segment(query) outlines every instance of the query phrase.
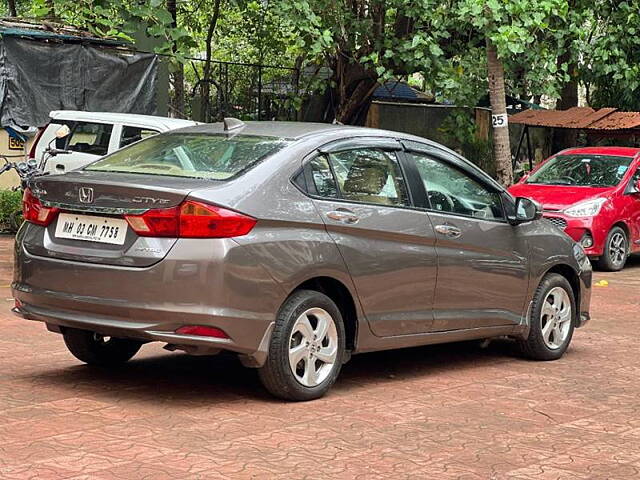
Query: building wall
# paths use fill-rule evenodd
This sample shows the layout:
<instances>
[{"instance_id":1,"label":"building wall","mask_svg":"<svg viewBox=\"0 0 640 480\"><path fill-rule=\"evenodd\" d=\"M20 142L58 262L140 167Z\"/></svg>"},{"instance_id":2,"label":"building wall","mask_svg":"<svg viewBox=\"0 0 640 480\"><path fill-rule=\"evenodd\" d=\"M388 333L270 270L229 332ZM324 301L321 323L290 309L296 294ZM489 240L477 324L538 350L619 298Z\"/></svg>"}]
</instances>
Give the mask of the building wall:
<instances>
[{"instance_id":1,"label":"building wall","mask_svg":"<svg viewBox=\"0 0 640 480\"><path fill-rule=\"evenodd\" d=\"M455 149L459 146L452 143L451 139L446 139L441 130L442 124L449 115L454 112L463 112L473 119L476 125L476 135L488 140L490 132L490 110L483 108L472 108L442 105L374 101L371 104L366 121L366 126L413 134L444 144L451 148Z\"/></svg>"},{"instance_id":2,"label":"building wall","mask_svg":"<svg viewBox=\"0 0 640 480\"><path fill-rule=\"evenodd\" d=\"M491 175L495 175L495 166L491 146L491 111L486 108L478 107L474 108L443 105L404 103L376 101L371 103L366 122L366 126L413 134L442 144L456 151ZM444 132L444 121L453 113L460 113L467 116L474 124L474 136L469 138L468 134L458 136L455 131Z\"/></svg>"},{"instance_id":3,"label":"building wall","mask_svg":"<svg viewBox=\"0 0 640 480\"><path fill-rule=\"evenodd\" d=\"M5 129L0 129L0 156L7 156L10 162L17 162L24 161L35 136L30 138L22 148L17 150L10 147L10 137ZM15 170L11 170L0 175L0 190L4 190L19 186L20 185L19 178ZM16 147L15 143L11 143L11 147ZM0 164L4 163L0 158Z\"/></svg>"}]
</instances>

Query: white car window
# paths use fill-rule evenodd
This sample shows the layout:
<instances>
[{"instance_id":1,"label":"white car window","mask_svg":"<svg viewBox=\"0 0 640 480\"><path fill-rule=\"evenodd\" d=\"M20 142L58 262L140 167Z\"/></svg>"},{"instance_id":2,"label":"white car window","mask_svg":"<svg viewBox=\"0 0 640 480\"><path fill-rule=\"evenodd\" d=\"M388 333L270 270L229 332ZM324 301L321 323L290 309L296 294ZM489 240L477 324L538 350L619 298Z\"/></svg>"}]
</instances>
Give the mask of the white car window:
<instances>
[{"instance_id":1,"label":"white car window","mask_svg":"<svg viewBox=\"0 0 640 480\"><path fill-rule=\"evenodd\" d=\"M70 126L71 133L67 137L56 141L56 146L63 149L78 152L101 156L106 155L108 151L111 134L114 126L110 124L106 124L83 122L63 122ZM64 145L58 145L58 142L64 142Z\"/></svg>"},{"instance_id":2,"label":"white car window","mask_svg":"<svg viewBox=\"0 0 640 480\"><path fill-rule=\"evenodd\" d=\"M159 133L159 131L154 129L148 128L122 125L122 132L119 147L120 148L124 147L130 144L149 137L155 135Z\"/></svg>"}]
</instances>

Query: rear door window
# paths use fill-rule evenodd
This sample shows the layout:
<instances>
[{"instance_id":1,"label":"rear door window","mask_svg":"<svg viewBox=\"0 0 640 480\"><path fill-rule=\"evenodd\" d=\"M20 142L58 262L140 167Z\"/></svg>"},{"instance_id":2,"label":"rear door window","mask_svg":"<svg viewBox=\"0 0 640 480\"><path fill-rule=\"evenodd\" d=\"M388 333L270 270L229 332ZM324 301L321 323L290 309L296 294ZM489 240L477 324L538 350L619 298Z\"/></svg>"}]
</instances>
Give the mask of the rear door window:
<instances>
[{"instance_id":1,"label":"rear door window","mask_svg":"<svg viewBox=\"0 0 640 480\"><path fill-rule=\"evenodd\" d=\"M337 197L338 193L335 179L331 170L327 157L324 155L320 155L311 160L309 164L313 181L317 194L323 197Z\"/></svg>"},{"instance_id":2,"label":"rear door window","mask_svg":"<svg viewBox=\"0 0 640 480\"><path fill-rule=\"evenodd\" d=\"M106 155L108 151L113 125L109 124L105 124L84 122L64 122L69 126L71 133L63 139L59 139L56 143L57 147L67 150L101 156ZM65 144L63 145L58 145L58 141Z\"/></svg>"},{"instance_id":3,"label":"rear door window","mask_svg":"<svg viewBox=\"0 0 640 480\"><path fill-rule=\"evenodd\" d=\"M377 148L362 148L321 155L310 162L310 167L314 184L318 195L325 197L337 197L356 202L396 206L408 206L410 203L405 182L396 154L392 152Z\"/></svg>"}]
</instances>

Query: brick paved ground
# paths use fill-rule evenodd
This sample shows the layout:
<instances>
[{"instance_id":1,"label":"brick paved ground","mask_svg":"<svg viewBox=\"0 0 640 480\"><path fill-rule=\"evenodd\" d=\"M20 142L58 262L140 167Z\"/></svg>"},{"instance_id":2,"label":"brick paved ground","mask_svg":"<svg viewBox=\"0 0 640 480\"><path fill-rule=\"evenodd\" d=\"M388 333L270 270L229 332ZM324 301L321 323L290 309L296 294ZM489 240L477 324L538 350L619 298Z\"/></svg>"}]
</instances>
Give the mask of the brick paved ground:
<instances>
[{"instance_id":1,"label":"brick paved ground","mask_svg":"<svg viewBox=\"0 0 640 480\"><path fill-rule=\"evenodd\" d=\"M80 364L66 350L60 336L47 332L41 323L19 320L9 314L10 242L5 236L0 241L0 479L73 479L358 478L511 479L640 478L640 411L639 318L640 260L620 274L597 274L597 280L608 279L609 286L594 288L593 323L576 334L572 348L562 360L550 363L535 363L518 359L506 343L496 343L481 351L474 343L432 347L357 356L344 368L342 376L328 397L311 403L289 404L273 400L261 388L254 371L244 369L231 357L196 358L164 352L159 345L146 345L135 359L119 371L101 371Z\"/></svg>"}]
</instances>

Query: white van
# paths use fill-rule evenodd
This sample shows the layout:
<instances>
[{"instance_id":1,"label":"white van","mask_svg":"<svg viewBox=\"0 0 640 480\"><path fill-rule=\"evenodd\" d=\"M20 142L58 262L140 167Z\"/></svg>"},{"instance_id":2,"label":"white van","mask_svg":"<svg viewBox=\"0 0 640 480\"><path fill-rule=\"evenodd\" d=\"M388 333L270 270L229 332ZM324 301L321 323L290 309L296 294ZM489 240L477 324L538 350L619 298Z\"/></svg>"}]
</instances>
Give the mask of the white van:
<instances>
[{"instance_id":1,"label":"white van","mask_svg":"<svg viewBox=\"0 0 640 480\"><path fill-rule=\"evenodd\" d=\"M29 157L41 162L47 148L68 152L48 157L44 170L51 173L62 173L82 167L103 156L136 141L161 132L194 125L199 123L189 120L134 114L62 110L50 112L51 122L39 132L30 150ZM63 138L56 138L56 132L65 124L71 133Z\"/></svg>"}]
</instances>

